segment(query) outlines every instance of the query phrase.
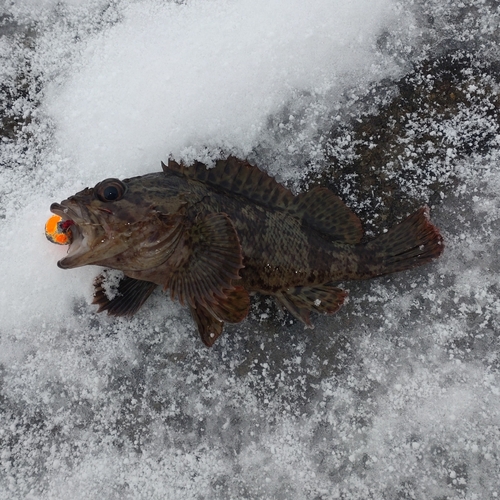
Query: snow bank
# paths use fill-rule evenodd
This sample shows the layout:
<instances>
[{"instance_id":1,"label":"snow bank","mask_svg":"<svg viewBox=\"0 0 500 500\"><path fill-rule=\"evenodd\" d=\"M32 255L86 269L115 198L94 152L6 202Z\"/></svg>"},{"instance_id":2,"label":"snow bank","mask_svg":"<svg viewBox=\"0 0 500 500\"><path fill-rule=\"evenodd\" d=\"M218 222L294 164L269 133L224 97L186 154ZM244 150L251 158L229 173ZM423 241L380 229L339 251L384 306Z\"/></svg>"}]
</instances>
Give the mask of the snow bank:
<instances>
[{"instance_id":1,"label":"snow bank","mask_svg":"<svg viewBox=\"0 0 500 500\"><path fill-rule=\"evenodd\" d=\"M351 79L379 77L376 70L383 61L372 51L376 37L393 16L388 0L350 2L317 0L311 2L271 0L267 1L241 0L237 2L195 1L182 5L160 2L135 2L123 10L121 21L85 43L83 54L75 62L68 79L51 90L46 104L58 130L57 139L61 149L93 178L99 178L103 169L113 174L128 175L157 169L160 161L169 155L189 157L222 148L245 156L251 151L270 114L277 111L293 97L295 91L320 93L334 88L338 95Z\"/></svg>"}]
</instances>

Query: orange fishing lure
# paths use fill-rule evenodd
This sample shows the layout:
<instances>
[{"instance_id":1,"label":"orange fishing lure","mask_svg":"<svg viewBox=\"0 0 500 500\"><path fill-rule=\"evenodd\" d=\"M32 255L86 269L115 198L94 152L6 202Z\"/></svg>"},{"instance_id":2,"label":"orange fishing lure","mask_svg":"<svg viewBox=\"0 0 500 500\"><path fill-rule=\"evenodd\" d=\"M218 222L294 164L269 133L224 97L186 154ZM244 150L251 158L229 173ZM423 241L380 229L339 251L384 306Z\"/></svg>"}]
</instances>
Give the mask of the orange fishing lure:
<instances>
[{"instance_id":1,"label":"orange fishing lure","mask_svg":"<svg viewBox=\"0 0 500 500\"><path fill-rule=\"evenodd\" d=\"M57 215L53 215L47 220L45 227L45 234L48 240L55 244L64 245L68 245L71 243L72 235L70 227L74 223L71 221L62 221L61 217Z\"/></svg>"}]
</instances>

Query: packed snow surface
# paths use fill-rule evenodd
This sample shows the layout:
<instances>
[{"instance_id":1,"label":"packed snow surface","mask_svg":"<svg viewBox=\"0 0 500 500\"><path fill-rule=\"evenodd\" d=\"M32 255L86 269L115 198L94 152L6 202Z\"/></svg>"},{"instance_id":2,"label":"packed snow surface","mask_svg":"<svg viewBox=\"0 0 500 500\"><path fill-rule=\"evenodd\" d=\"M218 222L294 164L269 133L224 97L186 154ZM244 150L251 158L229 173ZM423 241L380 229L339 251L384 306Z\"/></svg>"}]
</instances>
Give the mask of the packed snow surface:
<instances>
[{"instance_id":1,"label":"packed snow surface","mask_svg":"<svg viewBox=\"0 0 500 500\"><path fill-rule=\"evenodd\" d=\"M458 6L452 1L333 0L77 1L0 1L0 97L2 101L0 171L0 499L186 498L247 499L494 499L500 497L500 139L498 65L500 9L494 2L474 1ZM210 161L224 154L246 157L297 191L327 168L333 155L339 166L338 193L381 231L382 198L359 198L360 175L347 169L363 142L367 150L379 151L376 136L353 135L368 114L377 115L403 89L394 85L425 61L451 53L468 54L458 87L445 91L455 110L440 112L432 78L412 79L413 88L430 96L385 128L402 132L394 144L395 159L376 166L380 179L392 179L402 199L431 206L431 215L446 240L446 251L438 261L420 269L363 283L344 283L351 300L333 317L314 317L315 330L305 330L264 299L257 303L245 323L228 328L213 349L203 347L188 312L158 291L133 319L118 319L96 314L92 302L92 283L99 270L92 267L62 271L55 265L68 249L48 243L43 232L50 204L108 177L134 176L156 171L167 158Z\"/></svg>"}]
</instances>

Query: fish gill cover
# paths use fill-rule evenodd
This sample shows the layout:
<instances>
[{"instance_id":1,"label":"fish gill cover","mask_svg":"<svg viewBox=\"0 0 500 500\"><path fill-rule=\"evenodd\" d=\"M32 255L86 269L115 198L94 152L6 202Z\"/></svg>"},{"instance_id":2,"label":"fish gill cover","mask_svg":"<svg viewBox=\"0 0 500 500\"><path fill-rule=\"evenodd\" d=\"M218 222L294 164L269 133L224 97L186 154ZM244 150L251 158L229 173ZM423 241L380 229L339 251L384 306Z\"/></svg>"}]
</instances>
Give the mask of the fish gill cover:
<instances>
[{"instance_id":1,"label":"fish gill cover","mask_svg":"<svg viewBox=\"0 0 500 500\"><path fill-rule=\"evenodd\" d=\"M500 310L500 188L499 7L495 2L413 1L211 1L161 2L152 0L71 2L0 2L0 177L0 252L2 275L0 305L0 498L265 498L422 499L499 498L500 430L499 324ZM58 270L56 263L67 251L46 241L43 230L50 204L107 177L125 177L157 171L171 153L176 160L210 162L227 153L247 158L298 192L318 184L333 189L362 219L370 237L385 230L426 202L448 245L440 260L422 269L362 283L349 283L351 301L334 317L315 317L316 330L307 331L265 299L257 300L246 323L230 328L212 350L201 350L187 312L158 292L133 320L117 320L94 314L91 285L97 269ZM109 287L119 278L110 272Z\"/></svg>"}]
</instances>

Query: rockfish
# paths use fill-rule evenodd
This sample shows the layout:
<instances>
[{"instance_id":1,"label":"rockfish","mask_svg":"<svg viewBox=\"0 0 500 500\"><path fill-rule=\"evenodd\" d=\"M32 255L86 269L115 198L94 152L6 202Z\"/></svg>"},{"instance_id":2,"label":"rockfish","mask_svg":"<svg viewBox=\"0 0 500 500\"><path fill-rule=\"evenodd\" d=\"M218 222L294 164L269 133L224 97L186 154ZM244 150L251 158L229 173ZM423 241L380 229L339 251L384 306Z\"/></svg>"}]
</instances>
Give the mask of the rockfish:
<instances>
[{"instance_id":1,"label":"rockfish","mask_svg":"<svg viewBox=\"0 0 500 500\"><path fill-rule=\"evenodd\" d=\"M110 178L49 207L71 229L71 242L67 256L58 262L59 267L65 269L88 265L97 265L122 271L124 275L113 298L106 295L103 275L96 277L94 303L109 314L118 316L135 314L158 285L170 291L171 297L188 306L204 343L210 347L220 335L224 324L241 322L248 314L251 291L271 295L296 318L311 327L310 312L335 313L343 304L347 293L332 283L337 281L367 279L409 269L427 263L441 254L444 247L439 230L429 221L429 208L423 207L387 232L366 243L360 243L363 233L360 220L339 198L326 188L317 187L296 196L260 169L240 159L230 157L209 168L199 162L189 167L170 160L161 172L121 180Z\"/></svg>"}]
</instances>

